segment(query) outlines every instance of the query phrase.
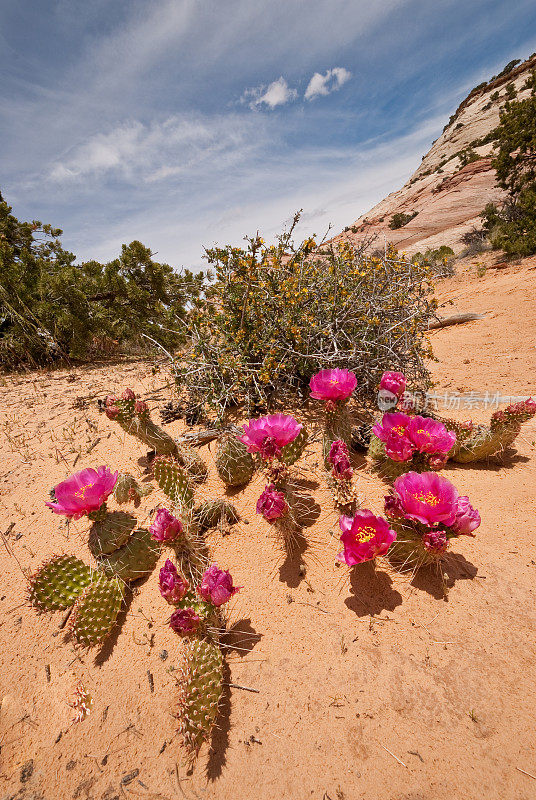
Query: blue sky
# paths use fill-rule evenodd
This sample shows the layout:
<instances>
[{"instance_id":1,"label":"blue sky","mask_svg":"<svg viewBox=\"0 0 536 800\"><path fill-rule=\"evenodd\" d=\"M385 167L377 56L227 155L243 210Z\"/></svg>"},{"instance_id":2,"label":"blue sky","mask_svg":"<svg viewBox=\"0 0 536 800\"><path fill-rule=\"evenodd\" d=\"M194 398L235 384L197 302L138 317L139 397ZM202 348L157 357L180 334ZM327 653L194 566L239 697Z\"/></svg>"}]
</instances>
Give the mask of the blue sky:
<instances>
[{"instance_id":1,"label":"blue sky","mask_svg":"<svg viewBox=\"0 0 536 800\"><path fill-rule=\"evenodd\" d=\"M243 236L260 230L269 240L300 207L304 210L301 234L323 233L331 222L336 233L408 178L459 102L474 85L496 73L512 58L525 58L536 50L536 2L525 0L227 0L0 0L0 188L19 218L46 221L64 229L63 243L81 259L109 260L118 254L121 244L138 238L172 266L202 266L203 245L240 243Z\"/></svg>"}]
</instances>

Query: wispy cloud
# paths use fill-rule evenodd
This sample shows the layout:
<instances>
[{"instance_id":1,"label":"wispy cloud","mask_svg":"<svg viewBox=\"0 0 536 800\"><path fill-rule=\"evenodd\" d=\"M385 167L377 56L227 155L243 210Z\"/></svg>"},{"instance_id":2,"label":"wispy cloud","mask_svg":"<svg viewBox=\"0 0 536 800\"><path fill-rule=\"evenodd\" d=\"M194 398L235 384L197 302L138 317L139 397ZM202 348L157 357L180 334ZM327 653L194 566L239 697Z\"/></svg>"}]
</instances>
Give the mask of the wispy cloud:
<instances>
[{"instance_id":1,"label":"wispy cloud","mask_svg":"<svg viewBox=\"0 0 536 800\"><path fill-rule=\"evenodd\" d=\"M251 89L246 90L241 99L248 104L253 109L263 105L272 109L278 106L283 105L296 99L298 95L297 90L289 87L286 80L282 77L272 82L268 86L264 85Z\"/></svg>"},{"instance_id":2,"label":"wispy cloud","mask_svg":"<svg viewBox=\"0 0 536 800\"><path fill-rule=\"evenodd\" d=\"M337 67L327 70L325 74L316 72L311 78L305 92L305 99L310 100L320 96L325 96L341 88L341 86L349 80L351 76L351 72L343 67Z\"/></svg>"}]
</instances>

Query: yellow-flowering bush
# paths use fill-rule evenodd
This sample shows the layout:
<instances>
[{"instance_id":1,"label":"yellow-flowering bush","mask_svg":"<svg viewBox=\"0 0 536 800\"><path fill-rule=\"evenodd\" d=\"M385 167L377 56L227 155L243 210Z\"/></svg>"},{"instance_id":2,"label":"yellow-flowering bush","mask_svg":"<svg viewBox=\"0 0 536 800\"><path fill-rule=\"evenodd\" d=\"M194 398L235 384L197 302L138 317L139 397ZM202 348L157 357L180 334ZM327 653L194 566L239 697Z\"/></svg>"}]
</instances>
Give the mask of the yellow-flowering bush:
<instances>
[{"instance_id":1,"label":"yellow-flowering bush","mask_svg":"<svg viewBox=\"0 0 536 800\"><path fill-rule=\"evenodd\" d=\"M205 300L190 316L190 345L174 365L177 382L199 406L206 404L222 413L231 406L244 404L248 412L272 408L306 392L310 377L320 369L339 367L353 370L358 378L357 399L366 405L372 401L383 369L402 370L414 386L424 388L429 378L423 361L430 353L423 332L436 304L431 295L431 267L402 258L390 247L382 257L370 256L346 242L318 245L311 237L295 247L292 237L298 214L290 230L278 237L276 245L266 245L260 237L247 238L244 249L230 246L207 249L206 256L215 273L205 292Z\"/></svg>"}]
</instances>

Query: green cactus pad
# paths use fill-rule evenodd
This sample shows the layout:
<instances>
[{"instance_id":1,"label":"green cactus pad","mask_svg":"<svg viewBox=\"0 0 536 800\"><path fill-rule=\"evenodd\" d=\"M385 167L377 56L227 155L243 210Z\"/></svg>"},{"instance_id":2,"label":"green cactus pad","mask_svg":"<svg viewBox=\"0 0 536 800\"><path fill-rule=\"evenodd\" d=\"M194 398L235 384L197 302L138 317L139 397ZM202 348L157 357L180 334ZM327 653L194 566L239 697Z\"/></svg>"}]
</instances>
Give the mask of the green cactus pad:
<instances>
[{"instance_id":1,"label":"green cactus pad","mask_svg":"<svg viewBox=\"0 0 536 800\"><path fill-rule=\"evenodd\" d=\"M107 514L103 520L93 523L90 531L88 543L90 551L95 558L112 553L125 544L129 538L136 525L136 518L130 514L118 511Z\"/></svg>"},{"instance_id":2,"label":"green cactus pad","mask_svg":"<svg viewBox=\"0 0 536 800\"><path fill-rule=\"evenodd\" d=\"M249 482L255 470L255 465L253 457L248 451L246 446L234 435L227 434L220 438L217 448L215 461L218 474L222 481L229 486L240 486Z\"/></svg>"},{"instance_id":3,"label":"green cactus pad","mask_svg":"<svg viewBox=\"0 0 536 800\"><path fill-rule=\"evenodd\" d=\"M199 526L202 531L217 526L221 521L233 524L238 521L239 515L234 505L222 499L217 499L213 500L208 500L200 504L193 512L193 519Z\"/></svg>"},{"instance_id":4,"label":"green cactus pad","mask_svg":"<svg viewBox=\"0 0 536 800\"><path fill-rule=\"evenodd\" d=\"M185 654L181 677L178 718L179 722L179 732L182 736L185 749L189 760L194 760L202 744L209 739L217 716L218 706L222 694L223 662L222 654L218 645L211 641L193 639L185 641Z\"/></svg>"},{"instance_id":5,"label":"green cactus pad","mask_svg":"<svg viewBox=\"0 0 536 800\"><path fill-rule=\"evenodd\" d=\"M290 466L296 462L301 456L308 442L309 436L304 425L297 437L291 442L283 447L279 459L280 461L288 466Z\"/></svg>"},{"instance_id":6,"label":"green cactus pad","mask_svg":"<svg viewBox=\"0 0 536 800\"><path fill-rule=\"evenodd\" d=\"M468 463L481 460L501 452L511 446L517 437L520 431L520 425L505 424L492 427L481 425L475 427L470 437L463 441L451 459L459 463Z\"/></svg>"},{"instance_id":7,"label":"green cactus pad","mask_svg":"<svg viewBox=\"0 0 536 800\"><path fill-rule=\"evenodd\" d=\"M123 596L120 581L112 580L101 574L96 574L92 582L77 600L73 608L70 620L70 632L77 643L83 646L88 647L98 644L109 634L115 623L121 607Z\"/></svg>"},{"instance_id":8,"label":"green cactus pad","mask_svg":"<svg viewBox=\"0 0 536 800\"><path fill-rule=\"evenodd\" d=\"M107 575L115 577L124 582L134 581L144 576L153 570L158 560L161 550L160 545L152 539L149 531L144 529L137 529L130 537L125 545L100 560L101 565Z\"/></svg>"},{"instance_id":9,"label":"green cactus pad","mask_svg":"<svg viewBox=\"0 0 536 800\"><path fill-rule=\"evenodd\" d=\"M138 504L141 498L148 495L153 490L153 486L141 486L130 473L121 473L118 478L114 491L114 496L117 502L121 505L130 502Z\"/></svg>"},{"instance_id":10,"label":"green cactus pad","mask_svg":"<svg viewBox=\"0 0 536 800\"><path fill-rule=\"evenodd\" d=\"M118 418L119 423L124 430L135 437L155 451L160 455L177 455L177 445L173 439L161 428L152 421L146 414L140 416L135 416L128 420L122 421Z\"/></svg>"},{"instance_id":11,"label":"green cactus pad","mask_svg":"<svg viewBox=\"0 0 536 800\"><path fill-rule=\"evenodd\" d=\"M187 472L193 481L198 482L202 482L206 480L208 473L208 465L194 448L182 445L177 449L177 459L179 463Z\"/></svg>"},{"instance_id":12,"label":"green cactus pad","mask_svg":"<svg viewBox=\"0 0 536 800\"><path fill-rule=\"evenodd\" d=\"M90 567L74 556L68 555L61 555L52 558L43 564L29 580L29 601L40 611L47 611L62 610L71 606L91 582L92 574Z\"/></svg>"},{"instance_id":13,"label":"green cactus pad","mask_svg":"<svg viewBox=\"0 0 536 800\"><path fill-rule=\"evenodd\" d=\"M170 459L164 458L156 458L153 463L153 474L159 486L179 510L192 508L194 498L187 473L175 462Z\"/></svg>"}]
</instances>

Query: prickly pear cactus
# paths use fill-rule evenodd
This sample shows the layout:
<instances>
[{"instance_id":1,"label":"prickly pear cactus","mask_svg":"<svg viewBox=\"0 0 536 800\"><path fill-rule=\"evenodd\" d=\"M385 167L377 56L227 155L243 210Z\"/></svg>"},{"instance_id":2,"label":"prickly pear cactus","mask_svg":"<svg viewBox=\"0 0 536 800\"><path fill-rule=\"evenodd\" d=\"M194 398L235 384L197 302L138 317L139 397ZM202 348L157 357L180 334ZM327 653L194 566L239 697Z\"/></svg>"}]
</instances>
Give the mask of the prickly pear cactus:
<instances>
[{"instance_id":1,"label":"prickly pear cactus","mask_svg":"<svg viewBox=\"0 0 536 800\"><path fill-rule=\"evenodd\" d=\"M290 466L296 462L301 456L308 442L309 436L304 425L297 437L291 442L282 448L279 460L286 465Z\"/></svg>"},{"instance_id":2,"label":"prickly pear cactus","mask_svg":"<svg viewBox=\"0 0 536 800\"><path fill-rule=\"evenodd\" d=\"M159 457L155 459L153 463L153 473L158 485L180 511L187 511L192 508L194 499L193 491L192 491L187 473L175 462L168 458Z\"/></svg>"},{"instance_id":3,"label":"prickly pear cactus","mask_svg":"<svg viewBox=\"0 0 536 800\"><path fill-rule=\"evenodd\" d=\"M222 691L223 669L223 659L219 645L211 640L191 639L185 642L184 662L182 667L178 715L180 732L188 758L192 760L196 757L202 744L209 739L216 719Z\"/></svg>"},{"instance_id":4,"label":"prickly pear cactus","mask_svg":"<svg viewBox=\"0 0 536 800\"><path fill-rule=\"evenodd\" d=\"M247 451L247 447L232 434L226 434L220 438L218 443L215 462L218 473L223 482L230 486L240 486L249 482L255 470L255 464L252 455Z\"/></svg>"},{"instance_id":5,"label":"prickly pear cactus","mask_svg":"<svg viewBox=\"0 0 536 800\"><path fill-rule=\"evenodd\" d=\"M194 448L184 445L179 445L177 452L177 460L195 482L202 482L206 480L208 473L208 465Z\"/></svg>"},{"instance_id":6,"label":"prickly pear cactus","mask_svg":"<svg viewBox=\"0 0 536 800\"><path fill-rule=\"evenodd\" d=\"M140 504L141 498L147 496L152 490L153 486L141 486L130 473L121 473L118 478L114 491L114 496L118 504L122 505L132 501L136 507Z\"/></svg>"},{"instance_id":7,"label":"prickly pear cactus","mask_svg":"<svg viewBox=\"0 0 536 800\"><path fill-rule=\"evenodd\" d=\"M323 437L323 456L326 469L330 470L331 466L327 460L333 442L339 439L343 441L349 448L351 446L352 426L352 421L346 404L339 404L333 409L326 411L326 425Z\"/></svg>"},{"instance_id":8,"label":"prickly pear cactus","mask_svg":"<svg viewBox=\"0 0 536 800\"><path fill-rule=\"evenodd\" d=\"M88 647L98 644L109 634L115 623L120 610L123 598L123 594L120 581L116 579L111 580L104 575L95 573L93 580L75 602L70 620L70 630L71 634L78 644Z\"/></svg>"},{"instance_id":9,"label":"prickly pear cactus","mask_svg":"<svg viewBox=\"0 0 536 800\"><path fill-rule=\"evenodd\" d=\"M92 579L91 569L79 559L74 556L66 555L61 555L52 558L43 564L29 580L29 601L40 611L50 611L68 609L90 584Z\"/></svg>"},{"instance_id":10,"label":"prickly pear cactus","mask_svg":"<svg viewBox=\"0 0 536 800\"><path fill-rule=\"evenodd\" d=\"M158 560L161 550L160 546L153 540L149 531L140 528L131 535L126 544L108 555L100 559L100 563L107 575L115 577L124 582L134 581L150 573L154 568Z\"/></svg>"},{"instance_id":11,"label":"prickly pear cactus","mask_svg":"<svg viewBox=\"0 0 536 800\"><path fill-rule=\"evenodd\" d=\"M217 526L222 521L231 524L237 523L239 515L234 505L223 499L219 498L214 500L207 500L200 504L193 512L193 518L198 524L201 531Z\"/></svg>"},{"instance_id":12,"label":"prickly pear cactus","mask_svg":"<svg viewBox=\"0 0 536 800\"><path fill-rule=\"evenodd\" d=\"M123 512L112 512L105 515L104 519L94 522L90 530L88 544L92 555L96 558L112 553L127 542L136 525L136 518L130 514Z\"/></svg>"}]
</instances>

